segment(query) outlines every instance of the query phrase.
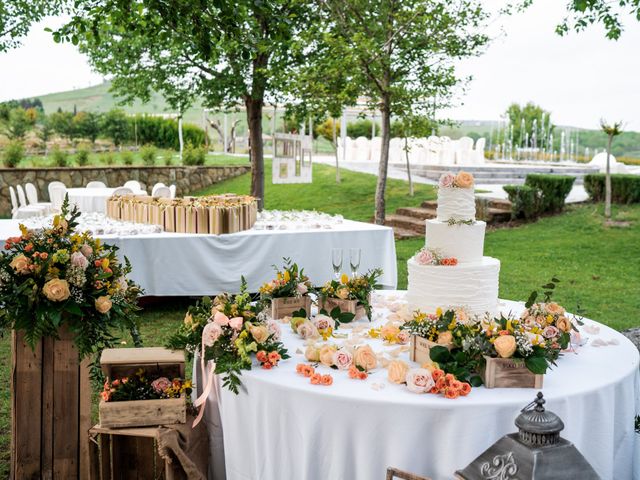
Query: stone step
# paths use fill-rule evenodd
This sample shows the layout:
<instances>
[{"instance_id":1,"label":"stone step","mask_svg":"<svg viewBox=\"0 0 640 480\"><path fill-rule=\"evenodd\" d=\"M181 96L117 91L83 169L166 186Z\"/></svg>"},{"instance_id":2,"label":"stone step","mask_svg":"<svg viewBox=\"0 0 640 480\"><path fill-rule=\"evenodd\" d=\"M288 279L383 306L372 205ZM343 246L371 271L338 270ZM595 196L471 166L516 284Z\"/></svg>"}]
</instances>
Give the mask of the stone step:
<instances>
[{"instance_id":1,"label":"stone step","mask_svg":"<svg viewBox=\"0 0 640 480\"><path fill-rule=\"evenodd\" d=\"M425 235L425 225L424 221L416 218L402 215L395 214L391 214L386 216L385 225L393 227L398 227L406 230L410 230L418 234Z\"/></svg>"},{"instance_id":2,"label":"stone step","mask_svg":"<svg viewBox=\"0 0 640 480\"><path fill-rule=\"evenodd\" d=\"M417 207L405 207L396 209L396 214L404 216L412 217L417 218L423 220L429 219L436 218L436 209L431 207L427 208Z\"/></svg>"},{"instance_id":3,"label":"stone step","mask_svg":"<svg viewBox=\"0 0 640 480\"><path fill-rule=\"evenodd\" d=\"M398 240L403 240L421 237L422 235L412 230L408 230L400 227L393 227L394 235L395 239Z\"/></svg>"}]
</instances>

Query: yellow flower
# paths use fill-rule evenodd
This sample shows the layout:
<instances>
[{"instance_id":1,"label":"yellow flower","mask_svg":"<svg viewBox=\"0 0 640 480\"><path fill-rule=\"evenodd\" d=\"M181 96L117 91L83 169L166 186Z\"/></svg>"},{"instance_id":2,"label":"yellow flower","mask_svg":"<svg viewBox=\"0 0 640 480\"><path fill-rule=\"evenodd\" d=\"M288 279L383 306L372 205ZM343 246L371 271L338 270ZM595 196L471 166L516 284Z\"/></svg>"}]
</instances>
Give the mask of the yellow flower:
<instances>
[{"instance_id":1,"label":"yellow flower","mask_svg":"<svg viewBox=\"0 0 640 480\"><path fill-rule=\"evenodd\" d=\"M509 319L506 324L506 330L513 332L513 328L512 321Z\"/></svg>"},{"instance_id":2,"label":"yellow flower","mask_svg":"<svg viewBox=\"0 0 640 480\"><path fill-rule=\"evenodd\" d=\"M441 317L443 313L442 308L438 307L436 310L436 316Z\"/></svg>"},{"instance_id":3,"label":"yellow flower","mask_svg":"<svg viewBox=\"0 0 640 480\"><path fill-rule=\"evenodd\" d=\"M19 228L21 232L21 235L24 237L28 236L28 230L26 226L20 223Z\"/></svg>"},{"instance_id":4,"label":"yellow flower","mask_svg":"<svg viewBox=\"0 0 640 480\"><path fill-rule=\"evenodd\" d=\"M107 269L109 266L109 260L108 258L104 258L101 263L101 265L103 269Z\"/></svg>"},{"instance_id":5,"label":"yellow flower","mask_svg":"<svg viewBox=\"0 0 640 480\"><path fill-rule=\"evenodd\" d=\"M349 278L347 274L343 273L341 276L341 283L343 284L347 284L349 280Z\"/></svg>"},{"instance_id":6,"label":"yellow flower","mask_svg":"<svg viewBox=\"0 0 640 480\"><path fill-rule=\"evenodd\" d=\"M285 271L284 274L284 279L285 283L287 283L289 282L291 277L290 278L290 273L287 271Z\"/></svg>"},{"instance_id":7,"label":"yellow flower","mask_svg":"<svg viewBox=\"0 0 640 480\"><path fill-rule=\"evenodd\" d=\"M379 329L372 328L367 332L370 338L378 338L379 336Z\"/></svg>"}]
</instances>

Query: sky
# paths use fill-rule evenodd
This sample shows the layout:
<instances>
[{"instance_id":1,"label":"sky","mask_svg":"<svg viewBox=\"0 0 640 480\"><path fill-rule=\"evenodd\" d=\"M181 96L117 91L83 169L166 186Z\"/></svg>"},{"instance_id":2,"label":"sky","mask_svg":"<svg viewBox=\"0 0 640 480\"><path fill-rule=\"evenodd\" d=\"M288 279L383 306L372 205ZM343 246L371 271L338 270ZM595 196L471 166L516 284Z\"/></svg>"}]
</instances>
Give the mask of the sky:
<instances>
[{"instance_id":1,"label":"sky","mask_svg":"<svg viewBox=\"0 0 640 480\"><path fill-rule=\"evenodd\" d=\"M458 120L498 120L510 103L533 101L552 113L554 124L597 129L600 118L624 121L627 129L640 130L640 56L637 49L640 44L640 23L630 18L621 39L614 41L606 39L602 26L593 26L585 31L562 37L556 35L554 29L564 16L566 2L558 0L535 0L532 6L523 13L502 18L489 29L495 38L482 56L458 62L459 74L473 77L457 107L446 112L446 116ZM51 18L33 26L20 48L0 54L0 101L17 98L29 97L90 86L102 82L104 78L91 70L86 58L71 44L55 44L48 33L43 30L45 26L56 27L63 19Z\"/></svg>"}]
</instances>

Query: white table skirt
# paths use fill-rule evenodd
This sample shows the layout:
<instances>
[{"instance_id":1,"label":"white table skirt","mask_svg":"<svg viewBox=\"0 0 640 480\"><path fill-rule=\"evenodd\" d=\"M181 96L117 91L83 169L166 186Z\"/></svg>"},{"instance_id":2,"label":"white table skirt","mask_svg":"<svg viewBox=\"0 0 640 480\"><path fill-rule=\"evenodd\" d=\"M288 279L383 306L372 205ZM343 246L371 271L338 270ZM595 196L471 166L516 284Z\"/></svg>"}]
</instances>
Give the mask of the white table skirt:
<instances>
[{"instance_id":1,"label":"white table skirt","mask_svg":"<svg viewBox=\"0 0 640 480\"><path fill-rule=\"evenodd\" d=\"M323 283L332 278L331 248L345 248L343 270L349 271L349 248L356 247L362 248L361 273L379 266L384 272L380 282L385 288L397 288L397 268L394 236L391 228L346 220L330 229L288 230L252 230L226 235L209 235L166 233L125 236L103 235L101 239L120 248L119 255L128 257L132 264L133 271L130 277L144 288L146 296L192 296L209 295L222 292L238 292L243 274L251 291L257 291L261 284L270 280L276 275L271 265L282 265L282 257L287 257L298 263L314 283ZM7 237L19 235L18 220L0 220L0 249Z\"/></svg>"},{"instance_id":2,"label":"white table skirt","mask_svg":"<svg viewBox=\"0 0 640 480\"><path fill-rule=\"evenodd\" d=\"M106 205L107 199L111 197L116 188L70 188L66 191L69 197L70 204L77 206L81 212L93 212L106 213ZM134 195L145 195L148 193L142 190L134 192Z\"/></svg>"},{"instance_id":3,"label":"white table skirt","mask_svg":"<svg viewBox=\"0 0 640 480\"><path fill-rule=\"evenodd\" d=\"M211 452L210 478L225 479L221 460L223 435L227 479L365 480L384 479L386 467L393 466L438 480L452 478L454 470L463 468L503 435L517 431L514 421L522 408L535 398L536 389L473 389L468 397L449 400L439 395L415 395L402 386L389 383L382 368L364 381L351 380L346 373L320 366L319 371L333 374L334 384L329 387L314 386L295 372L295 365L303 361L304 342L283 325L283 340L292 357L269 372L258 368L241 375L246 391L237 396L219 388L211 394L205 415L210 434ZM619 345L592 347L589 342L575 353L565 354L544 379L545 406L563 419L565 428L561 435L575 444L603 479L628 480L640 477L639 465L633 466L634 451L640 444L633 429L639 389L638 351L624 336L606 326L587 321L600 327L600 334L591 338L618 339ZM523 305L505 301L505 308L520 312ZM371 340L374 351L384 349L380 340ZM372 383L384 383L384 389L374 391ZM373 323L379 326L386 322L382 317Z\"/></svg>"}]
</instances>

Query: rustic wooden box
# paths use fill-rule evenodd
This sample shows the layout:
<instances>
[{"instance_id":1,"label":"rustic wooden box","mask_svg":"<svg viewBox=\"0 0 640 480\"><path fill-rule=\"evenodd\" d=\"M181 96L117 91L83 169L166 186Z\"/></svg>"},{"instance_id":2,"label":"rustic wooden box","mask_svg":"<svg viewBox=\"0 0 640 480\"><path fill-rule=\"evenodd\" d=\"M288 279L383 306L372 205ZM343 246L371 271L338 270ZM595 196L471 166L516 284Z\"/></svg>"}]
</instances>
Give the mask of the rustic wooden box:
<instances>
[{"instance_id":1,"label":"rustic wooden box","mask_svg":"<svg viewBox=\"0 0 640 480\"><path fill-rule=\"evenodd\" d=\"M292 297L274 298L271 302L271 317L274 319L281 319L287 316L291 316L292 313L301 309L305 309L308 317L311 312L311 298L308 296L303 296L301 297Z\"/></svg>"},{"instance_id":2,"label":"rustic wooden box","mask_svg":"<svg viewBox=\"0 0 640 480\"><path fill-rule=\"evenodd\" d=\"M542 388L544 375L532 373L525 365L524 360L511 358L494 358L485 356L486 364L484 368L479 372L486 388Z\"/></svg>"},{"instance_id":3,"label":"rustic wooden box","mask_svg":"<svg viewBox=\"0 0 640 480\"><path fill-rule=\"evenodd\" d=\"M99 415L101 427L114 428L161 425L185 423L186 419L186 398L183 394L180 398L172 399L162 399L110 402L101 401L99 405ZM184 379L185 365L184 351L173 351L159 347L151 348L105 349L102 353L100 361L102 370L109 379L113 379L132 374L138 369L143 368L147 374L165 376L170 379L178 377Z\"/></svg>"},{"instance_id":4,"label":"rustic wooden box","mask_svg":"<svg viewBox=\"0 0 640 480\"><path fill-rule=\"evenodd\" d=\"M442 345L417 335L411 335L409 355L411 361L421 364L428 362L431 363L430 354L430 349L435 346L443 346L450 350L454 346L451 344Z\"/></svg>"},{"instance_id":5,"label":"rustic wooden box","mask_svg":"<svg viewBox=\"0 0 640 480\"><path fill-rule=\"evenodd\" d=\"M353 313L355 316L354 320L358 320L362 318L366 318L366 312L363 306L359 305L356 300L346 300L330 297L320 300L319 308L331 312L335 307L339 307L341 312L346 313Z\"/></svg>"}]
</instances>

